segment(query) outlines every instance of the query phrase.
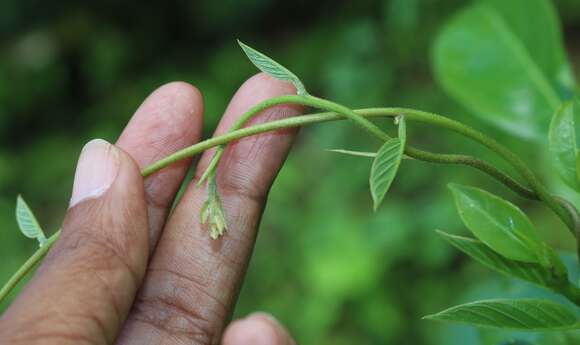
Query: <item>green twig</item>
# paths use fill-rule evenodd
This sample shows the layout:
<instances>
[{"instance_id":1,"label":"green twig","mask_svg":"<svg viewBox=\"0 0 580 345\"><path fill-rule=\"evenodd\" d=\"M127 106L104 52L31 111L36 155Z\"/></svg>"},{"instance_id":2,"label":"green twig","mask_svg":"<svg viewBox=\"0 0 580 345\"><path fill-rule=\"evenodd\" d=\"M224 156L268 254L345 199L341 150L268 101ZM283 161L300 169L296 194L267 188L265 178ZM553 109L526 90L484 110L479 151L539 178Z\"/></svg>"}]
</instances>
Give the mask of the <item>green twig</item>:
<instances>
[{"instance_id":1,"label":"green twig","mask_svg":"<svg viewBox=\"0 0 580 345\"><path fill-rule=\"evenodd\" d=\"M551 196L532 173L518 157L492 139L458 122L438 115L411 109L401 108L372 108L352 111L365 118L394 117L404 113L407 120L424 122L429 123L458 132L483 144L499 154L514 166L526 179L534 189L530 190L509 176L488 163L467 155L440 154L432 153L408 147L405 153L411 157L426 161L447 164L461 164L470 166L480 170L493 177L524 197L545 201L546 195L556 206L551 208L558 210L557 214L563 219L573 219L572 212L577 215L578 211L567 201ZM236 130L220 136L208 139L178 151L154 163L142 170L142 175L146 177L178 161L198 154L218 145L223 145L242 138L262 133L286 128L299 127L312 124L344 119L346 116L333 112L326 112L299 116L278 120ZM60 230L48 239L47 243L36 251L14 274L0 291L0 303L4 300L9 293L28 272L45 256L49 249L59 236ZM576 295L577 291L568 291L568 295L572 292ZM563 216L560 211L565 211Z\"/></svg>"},{"instance_id":2,"label":"green twig","mask_svg":"<svg viewBox=\"0 0 580 345\"><path fill-rule=\"evenodd\" d=\"M48 238L46 242L17 270L3 287L0 291L0 303L5 299L12 290L35 266L41 259L45 256L52 245L58 238L61 232L60 230Z\"/></svg>"}]
</instances>

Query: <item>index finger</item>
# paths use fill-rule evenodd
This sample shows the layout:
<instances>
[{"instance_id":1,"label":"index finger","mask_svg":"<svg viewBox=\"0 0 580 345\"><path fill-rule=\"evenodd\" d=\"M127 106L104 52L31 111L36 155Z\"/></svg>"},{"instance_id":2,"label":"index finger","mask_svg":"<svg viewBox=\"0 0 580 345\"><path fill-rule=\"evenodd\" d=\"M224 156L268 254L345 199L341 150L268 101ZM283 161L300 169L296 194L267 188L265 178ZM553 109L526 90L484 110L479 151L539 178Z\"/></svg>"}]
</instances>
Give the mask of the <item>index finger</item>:
<instances>
[{"instance_id":1,"label":"index finger","mask_svg":"<svg viewBox=\"0 0 580 345\"><path fill-rule=\"evenodd\" d=\"M139 344L144 338L153 343L178 344L188 343L205 344L217 344L235 303L255 241L257 228L269 188L286 157L294 137L295 131L278 131L242 139L228 146L218 169L218 185L230 229L218 242L211 239L206 228L200 225L199 212L207 194L205 188L196 188L194 180L168 222L149 266L147 276L119 342L123 344ZM264 74L259 74L246 82L234 96L218 127L217 134L226 132L237 119L252 106L266 99L285 94L295 93L295 89L289 84L275 80ZM301 109L295 106L283 105L266 110L259 115L256 121L265 121L297 114ZM212 154L206 151L197 170L197 176L201 175Z\"/></svg>"}]
</instances>

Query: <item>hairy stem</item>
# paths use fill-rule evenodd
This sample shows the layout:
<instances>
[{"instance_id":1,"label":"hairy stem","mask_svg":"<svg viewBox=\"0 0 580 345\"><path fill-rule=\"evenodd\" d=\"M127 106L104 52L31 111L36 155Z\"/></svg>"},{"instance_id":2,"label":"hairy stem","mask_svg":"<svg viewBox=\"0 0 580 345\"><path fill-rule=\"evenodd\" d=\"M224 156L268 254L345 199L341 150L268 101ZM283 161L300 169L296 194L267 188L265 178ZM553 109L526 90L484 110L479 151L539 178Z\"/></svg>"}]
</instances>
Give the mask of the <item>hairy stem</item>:
<instances>
[{"instance_id":1,"label":"hairy stem","mask_svg":"<svg viewBox=\"0 0 580 345\"><path fill-rule=\"evenodd\" d=\"M297 127L313 124L344 119L345 118L335 113L320 113L316 114L304 115L265 123L239 129L217 137L211 138L181 150L145 168L142 173L145 178L166 166L183 159L196 155L213 147L223 145L242 138L262 133L286 128ZM439 154L420 150L409 146L406 153L410 157L420 160L436 163L447 164L460 164L470 166L482 171L493 177L522 196L529 199L538 200L537 195L532 191L490 164L486 162L467 155ZM375 117L394 116L390 113L376 112L368 113L364 110L358 110L359 115L367 117Z\"/></svg>"},{"instance_id":2,"label":"hairy stem","mask_svg":"<svg viewBox=\"0 0 580 345\"><path fill-rule=\"evenodd\" d=\"M405 114L411 120L432 124L454 131L487 147L498 154L514 167L517 172L527 181L538 198L542 201L560 217L572 234L576 236L576 225L574 219L574 215L557 201L521 159L507 148L483 133L452 119L433 113L405 108L371 108L362 110L368 115L376 112L384 116L394 116ZM374 135L385 142L390 137L369 121L361 118L357 112L338 104L312 96L302 96L288 95L272 98L257 105L244 114L236 123L233 130L241 126L250 118L268 107L286 103L300 104L334 112L351 119ZM213 174L223 152L223 147L220 147L214 156L209 167L201 178L200 182L204 180L208 174ZM500 182L508 181L509 188L513 179L502 178ZM413 150L406 150L406 154L412 157ZM442 163L445 163L445 157L439 157ZM432 153L430 162L437 157ZM522 190L516 186L516 192L520 193ZM475 164L467 164L474 167L479 167ZM464 165L465 158L463 162L457 162ZM497 174L497 169L492 172ZM486 172L492 171L488 168ZM420 153L419 150L413 153Z\"/></svg>"},{"instance_id":3,"label":"hairy stem","mask_svg":"<svg viewBox=\"0 0 580 345\"><path fill-rule=\"evenodd\" d=\"M574 236L576 236L576 226L574 222L573 217L556 199L540 181L535 175L519 157L504 146L481 132L474 129L459 122L437 114L412 109L396 108L390 108L390 111L394 111L397 115L403 113L409 118L418 121L436 125L452 130L476 141L487 147L509 162L520 175L527 181L538 197L542 201L560 217ZM378 112L386 110L381 108L373 110Z\"/></svg>"},{"instance_id":4,"label":"hairy stem","mask_svg":"<svg viewBox=\"0 0 580 345\"><path fill-rule=\"evenodd\" d=\"M556 209L565 211L565 215L560 216L564 219L569 219L574 223L573 217L579 218L577 209L566 200L551 196L521 160L507 149L488 137L458 122L438 115L411 109L401 108L371 108L352 111L366 118L394 117L404 113L407 120L411 120L429 123L458 132L483 144L499 154L514 166L526 179L534 189L530 190L509 176L488 163L470 156L450 154L440 154L423 151L412 147L407 147L405 153L409 156L419 160L445 164L460 164L473 167L493 177L508 187L524 197L545 202L546 194L556 205ZM325 112L282 119L236 130L220 136L211 138L178 151L154 163L142 170L141 174L146 177L180 160L194 156L213 147L225 144L246 137L262 133L286 128L299 127L307 125L345 119L345 116L335 112ZM0 303L17 284L46 254L60 234L60 229L20 267L0 291ZM580 300L580 292L569 287L565 295L576 302ZM270 106L275 104L290 103L296 99L285 99L272 102ZM574 226L574 232L580 227Z\"/></svg>"},{"instance_id":5,"label":"hairy stem","mask_svg":"<svg viewBox=\"0 0 580 345\"><path fill-rule=\"evenodd\" d=\"M351 120L369 133L383 141L391 138L377 126L364 117L350 109L339 104L333 102L309 95L283 95L266 100L252 107L239 118L228 131L232 132L239 129L251 119L264 110L273 106L284 104L298 104L315 108L322 110L336 112ZM225 145L220 145L217 149L208 166L199 180L197 185L201 185L210 175L214 174L218 164L225 149Z\"/></svg>"},{"instance_id":6,"label":"hairy stem","mask_svg":"<svg viewBox=\"0 0 580 345\"><path fill-rule=\"evenodd\" d=\"M439 154L421 150L411 147L407 147L405 152L409 157L428 162L443 164L456 164L470 166L487 174L494 178L516 193L525 198L533 200L539 200L536 193L520 183L494 166L487 162L468 155L456 154Z\"/></svg>"}]
</instances>

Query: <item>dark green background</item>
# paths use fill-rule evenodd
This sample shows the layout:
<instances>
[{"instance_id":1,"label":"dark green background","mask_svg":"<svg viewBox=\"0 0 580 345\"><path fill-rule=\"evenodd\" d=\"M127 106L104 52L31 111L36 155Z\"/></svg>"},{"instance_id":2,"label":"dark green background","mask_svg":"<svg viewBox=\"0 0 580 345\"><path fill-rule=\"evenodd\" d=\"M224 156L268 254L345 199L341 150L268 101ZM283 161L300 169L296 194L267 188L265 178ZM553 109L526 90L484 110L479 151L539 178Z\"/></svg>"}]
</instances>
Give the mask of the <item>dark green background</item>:
<instances>
[{"instance_id":1,"label":"dark green background","mask_svg":"<svg viewBox=\"0 0 580 345\"><path fill-rule=\"evenodd\" d=\"M280 61L300 76L311 93L352 106L405 106L438 112L479 127L509 146L531 163L544 179L555 184L538 145L513 138L480 121L451 100L434 81L429 57L434 37L448 16L468 2L456 0L316 1L233 0L173 1L43 1L1 0L0 11L0 281L4 281L35 250L36 244L20 235L13 215L17 193L23 195L47 229L57 229L65 212L78 153L85 142L98 136L113 142L142 100L160 84L179 79L196 85L204 94L206 117L204 132L210 134L232 94L255 70L234 41L237 37ZM459 233L463 231L446 187L447 181L474 184L504 196L528 210L544 238L561 250L573 249L571 239L556 218L540 205L519 199L482 174L462 167L437 166L405 160L392 190L380 210L374 215L368 187L369 159L341 156L324 151L329 148L377 150L377 144L347 122L315 126L304 130L272 190L255 253L236 312L240 316L255 310L268 310L285 323L301 344L476 344L485 337L487 343L497 343L496 333L420 320L422 316L473 298L539 293L527 286L502 279L471 261L438 238L433 230L437 228ZM499 163L493 155L453 134L410 123L409 141L432 151L469 152ZM573 0L555 1L563 19L566 47L573 65L580 66L580 3ZM388 120L380 124L392 130Z\"/></svg>"}]
</instances>

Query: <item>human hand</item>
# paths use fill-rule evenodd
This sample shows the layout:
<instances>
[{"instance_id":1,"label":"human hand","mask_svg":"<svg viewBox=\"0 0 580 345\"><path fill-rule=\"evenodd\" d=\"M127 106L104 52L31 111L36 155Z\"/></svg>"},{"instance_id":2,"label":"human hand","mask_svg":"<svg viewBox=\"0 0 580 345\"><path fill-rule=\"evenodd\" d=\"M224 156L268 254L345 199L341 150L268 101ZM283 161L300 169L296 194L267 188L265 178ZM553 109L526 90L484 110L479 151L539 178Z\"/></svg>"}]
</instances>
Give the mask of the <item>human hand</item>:
<instances>
[{"instance_id":1,"label":"human hand","mask_svg":"<svg viewBox=\"0 0 580 345\"><path fill-rule=\"evenodd\" d=\"M234 307L255 241L257 229L268 191L291 145L295 132L291 130L267 133L242 139L228 146L217 176L229 230L221 239L213 241L197 217L206 195L205 188L196 187L195 182L210 161L213 151L205 152L197 167L196 176L171 214L170 209L191 161L185 160L166 168L143 181L139 170L157 160L200 139L202 128L203 101L199 91L186 83L170 83L155 91L139 108L114 146L101 140L92 140L82 151L77 167L70 206L64 221L61 235L30 282L8 310L0 318L0 339L2 344L189 344L262 345L294 344L285 329L266 314L255 314L226 326ZM239 116L256 103L272 97L296 92L291 85L260 74L248 80L233 97L215 133L225 133ZM294 115L301 109L289 105L267 109L257 119L257 123Z\"/></svg>"}]
</instances>

